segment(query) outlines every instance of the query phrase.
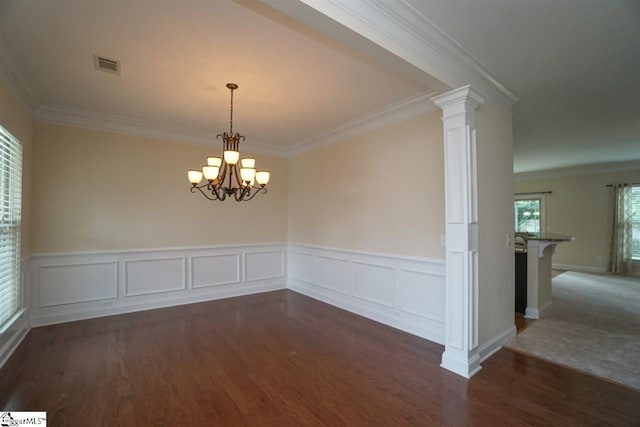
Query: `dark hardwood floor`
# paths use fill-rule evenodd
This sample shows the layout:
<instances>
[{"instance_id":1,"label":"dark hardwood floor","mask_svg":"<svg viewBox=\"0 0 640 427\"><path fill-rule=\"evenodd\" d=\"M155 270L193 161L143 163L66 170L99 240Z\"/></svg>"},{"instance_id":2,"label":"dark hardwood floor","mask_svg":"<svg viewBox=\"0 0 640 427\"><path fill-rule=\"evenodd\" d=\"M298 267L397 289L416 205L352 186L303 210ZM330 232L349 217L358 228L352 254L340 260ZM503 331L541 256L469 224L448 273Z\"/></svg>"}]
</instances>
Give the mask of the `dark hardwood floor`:
<instances>
[{"instance_id":1,"label":"dark hardwood floor","mask_svg":"<svg viewBox=\"0 0 640 427\"><path fill-rule=\"evenodd\" d=\"M0 372L0 408L7 410L46 410L50 426L181 425L208 426L244 425L271 426L327 425L332 426L468 425L515 426L638 425L640 421L640 393L504 349L483 363L483 369L469 381L438 367L443 347L289 291L268 293L70 323L33 329Z\"/></svg>"}]
</instances>

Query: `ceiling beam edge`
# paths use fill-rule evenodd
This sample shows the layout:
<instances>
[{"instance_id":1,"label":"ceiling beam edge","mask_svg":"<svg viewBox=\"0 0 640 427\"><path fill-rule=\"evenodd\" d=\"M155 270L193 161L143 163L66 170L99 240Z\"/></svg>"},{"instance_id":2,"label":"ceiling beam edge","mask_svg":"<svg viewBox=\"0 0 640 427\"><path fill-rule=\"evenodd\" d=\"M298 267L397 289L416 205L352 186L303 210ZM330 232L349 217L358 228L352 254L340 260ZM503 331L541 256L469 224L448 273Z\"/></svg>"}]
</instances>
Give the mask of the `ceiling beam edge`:
<instances>
[{"instance_id":1,"label":"ceiling beam edge","mask_svg":"<svg viewBox=\"0 0 640 427\"><path fill-rule=\"evenodd\" d=\"M509 110L518 101L517 97L502 84L468 52L426 18L402 0L396 0L392 2L376 0L300 0L298 1L319 12L423 71L453 89L470 84L475 88L492 104ZM277 0L263 0L286 13L287 5Z\"/></svg>"}]
</instances>

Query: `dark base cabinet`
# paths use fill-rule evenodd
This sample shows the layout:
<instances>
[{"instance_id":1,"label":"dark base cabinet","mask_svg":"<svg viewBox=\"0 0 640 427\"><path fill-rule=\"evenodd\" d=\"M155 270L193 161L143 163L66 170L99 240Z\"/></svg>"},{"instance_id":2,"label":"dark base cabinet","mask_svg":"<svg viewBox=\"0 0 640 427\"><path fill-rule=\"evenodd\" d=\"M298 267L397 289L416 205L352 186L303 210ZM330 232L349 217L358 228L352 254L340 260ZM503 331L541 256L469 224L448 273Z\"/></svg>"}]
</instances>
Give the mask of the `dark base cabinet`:
<instances>
[{"instance_id":1,"label":"dark base cabinet","mask_svg":"<svg viewBox=\"0 0 640 427\"><path fill-rule=\"evenodd\" d=\"M515 252L515 311L518 313L525 314L527 303L527 252Z\"/></svg>"}]
</instances>

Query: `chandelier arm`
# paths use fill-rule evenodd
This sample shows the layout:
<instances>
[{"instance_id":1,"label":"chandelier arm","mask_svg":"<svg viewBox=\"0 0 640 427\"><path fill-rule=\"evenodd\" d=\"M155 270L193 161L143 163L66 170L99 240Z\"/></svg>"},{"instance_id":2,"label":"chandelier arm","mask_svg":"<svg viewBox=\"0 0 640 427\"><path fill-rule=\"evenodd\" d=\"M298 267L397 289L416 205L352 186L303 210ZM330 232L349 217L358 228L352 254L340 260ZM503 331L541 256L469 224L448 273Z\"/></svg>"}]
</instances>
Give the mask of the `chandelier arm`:
<instances>
[{"instance_id":1,"label":"chandelier arm","mask_svg":"<svg viewBox=\"0 0 640 427\"><path fill-rule=\"evenodd\" d=\"M243 201L249 201L253 199L256 195L260 193L265 194L267 193L267 189L263 187L262 188L258 187L254 187L254 188L258 188L258 191L253 192L253 194L249 195L251 196L247 198Z\"/></svg>"},{"instance_id":2,"label":"chandelier arm","mask_svg":"<svg viewBox=\"0 0 640 427\"><path fill-rule=\"evenodd\" d=\"M234 170L235 172L235 180L238 185L240 188L244 188L245 186L243 182L242 183L241 178L237 164L236 164L234 165L233 166L233 170L231 171L231 175L233 175Z\"/></svg>"},{"instance_id":3,"label":"chandelier arm","mask_svg":"<svg viewBox=\"0 0 640 427\"><path fill-rule=\"evenodd\" d=\"M226 191L224 191L224 188L218 188L216 191L216 192L218 199L218 200L223 201L226 199L227 195ZM220 194L221 192L221 196ZM220 191L221 190L223 191Z\"/></svg>"},{"instance_id":4,"label":"chandelier arm","mask_svg":"<svg viewBox=\"0 0 640 427\"><path fill-rule=\"evenodd\" d=\"M238 202L243 201L243 200L245 196L245 189L243 188L236 188L234 192L234 199Z\"/></svg>"},{"instance_id":5,"label":"chandelier arm","mask_svg":"<svg viewBox=\"0 0 640 427\"><path fill-rule=\"evenodd\" d=\"M203 196L210 200L221 200L218 196L214 189L213 191L212 192L215 196L216 197L211 197L201 189L208 186L208 183L207 185L197 186L192 186L190 190L193 193L195 193L197 189Z\"/></svg>"},{"instance_id":6,"label":"chandelier arm","mask_svg":"<svg viewBox=\"0 0 640 427\"><path fill-rule=\"evenodd\" d=\"M223 165L222 169L219 173L219 177L220 176L223 178L219 181L219 185L217 186L221 187L225 184L224 183L226 177L227 165L227 164L224 160L222 161Z\"/></svg>"}]
</instances>

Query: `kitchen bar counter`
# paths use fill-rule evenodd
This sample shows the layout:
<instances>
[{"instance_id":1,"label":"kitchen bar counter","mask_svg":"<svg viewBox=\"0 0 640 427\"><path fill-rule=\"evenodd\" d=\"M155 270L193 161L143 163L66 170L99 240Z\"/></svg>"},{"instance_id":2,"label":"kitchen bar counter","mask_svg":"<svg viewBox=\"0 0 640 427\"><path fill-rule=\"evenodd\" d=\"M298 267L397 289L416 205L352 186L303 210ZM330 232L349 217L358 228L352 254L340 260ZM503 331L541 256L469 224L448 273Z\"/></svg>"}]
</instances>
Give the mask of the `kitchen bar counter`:
<instances>
[{"instance_id":1,"label":"kitchen bar counter","mask_svg":"<svg viewBox=\"0 0 640 427\"><path fill-rule=\"evenodd\" d=\"M552 308L552 287L551 280L552 258L556 248L559 243L572 241L575 237L554 233L527 233L526 238L527 266L527 301L525 317L535 319L548 316L551 312Z\"/></svg>"},{"instance_id":2,"label":"kitchen bar counter","mask_svg":"<svg viewBox=\"0 0 640 427\"><path fill-rule=\"evenodd\" d=\"M566 235L546 232L547 233L526 233L526 239L529 240L545 241L554 242L562 242L571 241L575 237Z\"/></svg>"}]
</instances>

